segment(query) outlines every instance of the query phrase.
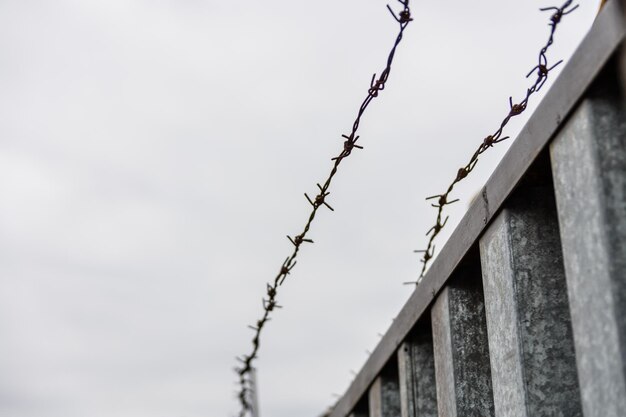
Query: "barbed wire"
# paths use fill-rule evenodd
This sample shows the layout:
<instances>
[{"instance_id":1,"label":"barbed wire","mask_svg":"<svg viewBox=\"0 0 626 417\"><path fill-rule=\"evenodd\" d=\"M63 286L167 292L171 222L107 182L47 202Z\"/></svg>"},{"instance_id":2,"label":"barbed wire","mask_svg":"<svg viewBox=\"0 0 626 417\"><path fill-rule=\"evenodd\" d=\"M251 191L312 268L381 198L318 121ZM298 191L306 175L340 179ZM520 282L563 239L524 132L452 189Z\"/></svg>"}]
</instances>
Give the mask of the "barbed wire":
<instances>
[{"instance_id":1,"label":"barbed wire","mask_svg":"<svg viewBox=\"0 0 626 417\"><path fill-rule=\"evenodd\" d=\"M571 6L573 0L568 0L560 7L553 7L541 8L540 11L554 11L549 20L550 32L548 40L539 52L537 65L527 74L526 79L535 73L537 77L534 82L527 90L525 97L518 103L513 103L513 98L509 97L509 112L504 118L495 132L487 136L478 147L466 165L458 169L456 176L445 191L441 194L430 196L425 200L436 200L436 204L430 204L437 209L437 215L435 223L426 233L429 238L426 249L413 251L423 254L421 261L423 265L417 281L407 282L407 284L418 284L424 276L430 261L434 256L435 248L434 241L448 222L448 217L443 219L444 207L459 201L458 199L450 200L450 196L455 186L470 174L478 162L478 157L496 144L509 139L509 136L502 136L505 127L511 119L523 113L527 108L528 103L532 95L540 91L547 81L549 73L564 61L561 60L550 66L548 62L547 53L554 40L556 30L563 17L577 9L579 5Z\"/></svg>"},{"instance_id":2,"label":"barbed wire","mask_svg":"<svg viewBox=\"0 0 626 417\"><path fill-rule=\"evenodd\" d=\"M270 319L270 315L274 310L282 307L277 304L277 296L279 288L296 265L296 259L301 247L304 243L314 243L307 236L319 208L323 206L333 211L335 210L326 201L331 183L337 172L339 166L344 159L351 155L354 149L364 149L356 143L360 137L356 135L362 117L372 100L384 89L390 73L396 50L403 37L404 31L412 20L409 5L409 0L396 0L404 7L397 15L388 4L387 8L399 25L399 30L394 43L388 55L386 66L379 76L373 74L367 94L359 109L350 133L342 136L345 140L341 152L335 157L331 159L334 163L330 172L323 185L317 184L319 190L314 198L305 193L305 197L312 206L312 210L302 232L294 237L286 236L294 247L293 252L285 259L272 283L267 283L266 292L266 298L262 299L263 314L254 326L249 326L254 332L252 343L252 349L249 354L237 358L242 365L234 369L237 373L239 390L237 395L241 408L238 416L243 417L251 410L252 379L250 378L254 361L258 356L261 334L264 327Z\"/></svg>"}]
</instances>

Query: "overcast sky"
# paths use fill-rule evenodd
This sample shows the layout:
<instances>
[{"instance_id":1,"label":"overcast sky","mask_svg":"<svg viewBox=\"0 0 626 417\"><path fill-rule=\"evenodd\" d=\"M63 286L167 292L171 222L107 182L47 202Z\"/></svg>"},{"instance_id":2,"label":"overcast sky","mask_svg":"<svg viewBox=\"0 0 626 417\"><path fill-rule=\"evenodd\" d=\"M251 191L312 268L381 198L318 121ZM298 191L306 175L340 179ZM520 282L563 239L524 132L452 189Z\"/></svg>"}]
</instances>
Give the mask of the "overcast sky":
<instances>
[{"instance_id":1,"label":"overcast sky","mask_svg":"<svg viewBox=\"0 0 626 417\"><path fill-rule=\"evenodd\" d=\"M372 73L381 71L397 30L382 1L344 0L291 1L137 0L0 0L0 381L0 417L226 417L236 413L234 357L250 350L251 331L245 327L258 319L266 282L272 279L292 247L284 235L299 233L310 209L302 193L315 193L315 183L324 179L367 90ZM343 163L328 200L336 212L321 211L309 236L317 243L304 247L297 266L281 289L279 310L263 335L259 373L262 417L318 416L343 393L358 370L414 288L401 283L417 279L419 263L413 249L421 248L435 214L423 198L440 192L475 148L508 111L508 96L521 97L529 81L523 77L535 65L537 52L548 36L548 15L537 8L560 4L548 1L412 1L414 20L407 30L386 89L372 104L361 125L361 144L365 147ZM590 26L599 1L587 1L559 27L551 61L569 57ZM459 221L469 201L509 146L504 144L486 155L456 195L464 200L451 209L450 227ZM515 134L523 124L524 116L511 123L506 134Z\"/></svg>"}]
</instances>

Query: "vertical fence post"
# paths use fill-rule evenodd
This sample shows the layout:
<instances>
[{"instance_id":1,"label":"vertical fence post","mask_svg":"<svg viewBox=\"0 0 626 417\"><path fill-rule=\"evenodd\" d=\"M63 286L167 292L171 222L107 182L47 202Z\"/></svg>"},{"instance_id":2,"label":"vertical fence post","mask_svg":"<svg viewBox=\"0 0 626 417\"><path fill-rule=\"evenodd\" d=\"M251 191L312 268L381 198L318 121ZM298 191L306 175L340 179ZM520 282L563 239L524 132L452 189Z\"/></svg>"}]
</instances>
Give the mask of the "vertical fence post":
<instances>
[{"instance_id":1,"label":"vertical fence post","mask_svg":"<svg viewBox=\"0 0 626 417\"><path fill-rule=\"evenodd\" d=\"M417 324L416 328L400 346L397 353L398 357L398 362L401 404L401 417L437 417L437 408L432 334L430 322L422 321Z\"/></svg>"},{"instance_id":2,"label":"vertical fence post","mask_svg":"<svg viewBox=\"0 0 626 417\"><path fill-rule=\"evenodd\" d=\"M462 274L457 275L444 289L439 295L431 310L437 393L437 404L440 417L493 417L493 403L483 296L480 281L480 270L475 268L464 270L460 267Z\"/></svg>"},{"instance_id":3,"label":"vertical fence post","mask_svg":"<svg viewBox=\"0 0 626 417\"><path fill-rule=\"evenodd\" d=\"M396 364L391 364L393 369L386 368L374 381L369 390L368 396L369 404L369 417L400 417L400 398L397 368L393 368Z\"/></svg>"},{"instance_id":4,"label":"vertical fence post","mask_svg":"<svg viewBox=\"0 0 626 417\"><path fill-rule=\"evenodd\" d=\"M491 224L480 240L480 247L490 355L496 417L525 417L542 416L581 417L582 413L571 324L556 212L552 187L548 185L521 187L507 200L505 208Z\"/></svg>"},{"instance_id":5,"label":"vertical fence post","mask_svg":"<svg viewBox=\"0 0 626 417\"><path fill-rule=\"evenodd\" d=\"M550 146L566 276L570 301L579 377L585 417L626 417L626 110L624 92L619 88L616 60L612 60L596 80L581 103Z\"/></svg>"}]
</instances>

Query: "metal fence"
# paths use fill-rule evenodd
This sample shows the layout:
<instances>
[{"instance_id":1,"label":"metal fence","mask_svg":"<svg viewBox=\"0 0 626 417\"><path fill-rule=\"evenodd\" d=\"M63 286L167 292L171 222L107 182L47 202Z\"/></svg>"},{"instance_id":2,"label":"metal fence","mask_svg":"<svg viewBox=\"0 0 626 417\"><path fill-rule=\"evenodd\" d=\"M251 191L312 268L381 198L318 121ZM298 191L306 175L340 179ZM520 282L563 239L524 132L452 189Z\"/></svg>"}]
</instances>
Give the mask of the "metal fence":
<instances>
[{"instance_id":1,"label":"metal fence","mask_svg":"<svg viewBox=\"0 0 626 417\"><path fill-rule=\"evenodd\" d=\"M626 417L626 102L623 77L625 24L619 2L610 0L577 50L480 193L445 246L345 394L327 414L331 417L519 416Z\"/></svg>"}]
</instances>

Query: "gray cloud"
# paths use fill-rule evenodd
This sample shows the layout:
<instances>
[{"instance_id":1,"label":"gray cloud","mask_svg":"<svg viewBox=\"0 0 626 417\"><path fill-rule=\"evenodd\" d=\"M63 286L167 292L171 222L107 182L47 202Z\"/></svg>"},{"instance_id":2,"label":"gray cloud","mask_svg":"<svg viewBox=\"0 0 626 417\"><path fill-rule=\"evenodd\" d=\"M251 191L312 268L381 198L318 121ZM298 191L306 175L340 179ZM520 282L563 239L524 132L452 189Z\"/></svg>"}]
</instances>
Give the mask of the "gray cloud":
<instances>
[{"instance_id":1,"label":"gray cloud","mask_svg":"<svg viewBox=\"0 0 626 417\"><path fill-rule=\"evenodd\" d=\"M261 313L260 295L290 248L285 236L300 229L309 209L302 195L326 175L373 72L381 70L396 29L382 2L321 1L305 4L276 0L263 2L167 1L33 1L0 2L0 337L0 417L161 417L225 416L235 413L233 358L249 349L250 332L244 327ZM386 89L369 110L361 129L364 150L344 162L330 197L336 213L321 213L311 233L317 244L307 249L279 297L285 308L277 313L264 335L259 366L262 414L270 416L317 415L335 400L330 393L342 393L362 363L412 290L400 283L416 278L418 263L411 251L421 245L433 213L422 199L440 190L506 110L508 95L525 92L525 75L547 33L546 16L535 9L552 3L488 2L415 3L415 21L408 30ZM560 27L552 57L568 58L592 20L598 1L586 3ZM503 145L482 160L479 168L458 193L466 202L487 177L508 145ZM452 208L452 224L459 220L466 205ZM521 127L523 120L511 124L511 135Z\"/></svg>"}]
</instances>

